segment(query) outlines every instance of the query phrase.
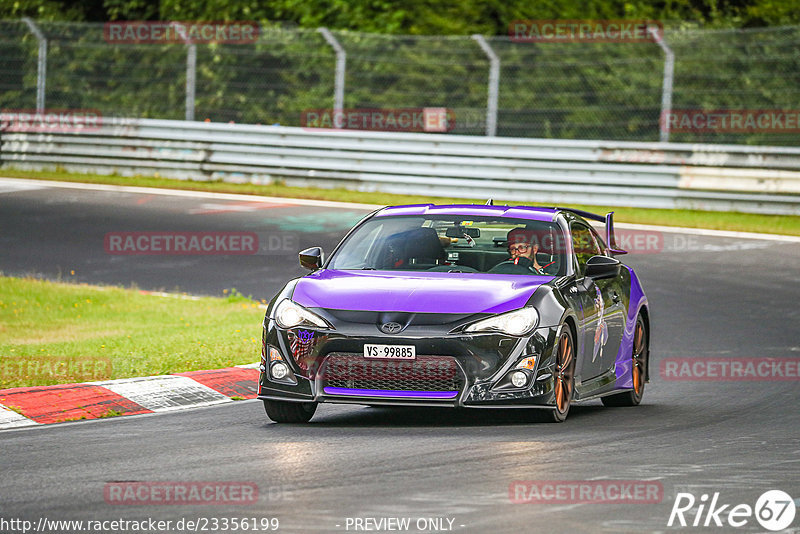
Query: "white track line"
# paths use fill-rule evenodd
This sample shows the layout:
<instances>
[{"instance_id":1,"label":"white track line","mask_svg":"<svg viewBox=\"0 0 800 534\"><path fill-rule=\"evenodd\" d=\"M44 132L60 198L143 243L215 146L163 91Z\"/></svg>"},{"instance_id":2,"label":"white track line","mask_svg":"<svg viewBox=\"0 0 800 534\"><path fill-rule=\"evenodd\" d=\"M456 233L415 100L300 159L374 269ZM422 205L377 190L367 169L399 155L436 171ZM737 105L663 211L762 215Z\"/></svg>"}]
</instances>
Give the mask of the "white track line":
<instances>
[{"instance_id":1,"label":"white track line","mask_svg":"<svg viewBox=\"0 0 800 534\"><path fill-rule=\"evenodd\" d=\"M0 193L12 193L22 191L35 190L42 189L42 187L34 183L27 184L19 181L9 182L11 181L4 181L0 183Z\"/></svg>"},{"instance_id":2,"label":"white track line","mask_svg":"<svg viewBox=\"0 0 800 534\"><path fill-rule=\"evenodd\" d=\"M373 210L384 206L377 205L291 198L227 193L221 193L187 190L179 190L132 186L124 186L101 184L89 184L81 183L43 180L10 178L0 177L0 187L4 184L11 186L20 186L26 183L44 188L51 187L85 190L176 196L184 197L242 201L313 206Z\"/></svg>"},{"instance_id":3,"label":"white track line","mask_svg":"<svg viewBox=\"0 0 800 534\"><path fill-rule=\"evenodd\" d=\"M163 375L156 376L96 382L91 383L103 387L154 412L159 412L184 409L207 405L232 402L230 398L186 376Z\"/></svg>"},{"instance_id":4,"label":"white track line","mask_svg":"<svg viewBox=\"0 0 800 534\"><path fill-rule=\"evenodd\" d=\"M202 198L256 202L288 204L347 209L373 210L384 206L382 205L301 199L238 194L166 189L132 186L123 186L100 184L90 184L43 180L8 178L0 177L0 185L17 186L32 185L45 188L50 187L83 190L101 191ZM680 227L648 225L628 223L615 223L615 227L674 233L743 239L753 239L796 243L800 243L800 236L790 236L786 235L728 231Z\"/></svg>"},{"instance_id":5,"label":"white track line","mask_svg":"<svg viewBox=\"0 0 800 534\"><path fill-rule=\"evenodd\" d=\"M667 233L682 233L706 236L745 239L754 239L796 243L800 243L800 236L793 236L778 234L771 234L744 232L728 231L708 229L649 225L629 223L618 223L614 223L615 228L623 228L656 231Z\"/></svg>"},{"instance_id":6,"label":"white track line","mask_svg":"<svg viewBox=\"0 0 800 534\"><path fill-rule=\"evenodd\" d=\"M0 405L0 429L14 428L26 426L31 426L38 425L38 423L2 405Z\"/></svg>"}]
</instances>

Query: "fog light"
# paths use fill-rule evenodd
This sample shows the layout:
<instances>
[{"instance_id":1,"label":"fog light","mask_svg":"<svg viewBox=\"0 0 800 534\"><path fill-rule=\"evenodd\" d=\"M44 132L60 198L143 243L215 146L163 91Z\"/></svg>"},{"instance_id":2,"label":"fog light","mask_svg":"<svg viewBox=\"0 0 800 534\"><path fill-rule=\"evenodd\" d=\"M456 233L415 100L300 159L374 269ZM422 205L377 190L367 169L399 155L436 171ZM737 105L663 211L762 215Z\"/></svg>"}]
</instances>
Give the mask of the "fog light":
<instances>
[{"instance_id":1,"label":"fog light","mask_svg":"<svg viewBox=\"0 0 800 534\"><path fill-rule=\"evenodd\" d=\"M285 363L281 362L276 362L278 363L273 364L270 370L271 376L275 379L280 380L286 377L289 373L289 368Z\"/></svg>"},{"instance_id":2,"label":"fog light","mask_svg":"<svg viewBox=\"0 0 800 534\"><path fill-rule=\"evenodd\" d=\"M527 374L521 371L517 371L511 374L511 382L513 386L519 388L523 387L527 384L528 380Z\"/></svg>"}]
</instances>

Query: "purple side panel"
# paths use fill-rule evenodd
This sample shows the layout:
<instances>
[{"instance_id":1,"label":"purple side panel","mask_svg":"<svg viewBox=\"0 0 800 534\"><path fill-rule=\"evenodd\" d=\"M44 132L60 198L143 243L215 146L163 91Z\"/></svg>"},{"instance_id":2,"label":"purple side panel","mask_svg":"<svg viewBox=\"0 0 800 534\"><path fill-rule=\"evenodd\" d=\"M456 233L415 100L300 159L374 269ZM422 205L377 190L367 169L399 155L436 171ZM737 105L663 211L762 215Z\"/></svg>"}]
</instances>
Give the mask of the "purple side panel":
<instances>
[{"instance_id":1,"label":"purple side panel","mask_svg":"<svg viewBox=\"0 0 800 534\"><path fill-rule=\"evenodd\" d=\"M622 339L618 353L615 361L616 387L629 389L633 387L632 380L632 360L633 338L637 316L642 306L647 303L647 299L637 276L632 268L626 266L630 272L631 278L631 283L629 307Z\"/></svg>"},{"instance_id":2,"label":"purple side panel","mask_svg":"<svg viewBox=\"0 0 800 534\"><path fill-rule=\"evenodd\" d=\"M388 390L356 389L351 388L325 387L323 393L334 395L348 395L374 397L396 397L409 398L432 399L447 399L454 398L458 395L458 391L420 391Z\"/></svg>"},{"instance_id":3,"label":"purple side panel","mask_svg":"<svg viewBox=\"0 0 800 534\"><path fill-rule=\"evenodd\" d=\"M327 269L318 271L299 280L291 298L301 306L331 309L373 311L394 311L418 313L501 313L523 307L539 286L553 279L549 276L525 275L501 275L497 274L395 271L344 271Z\"/></svg>"}]
</instances>

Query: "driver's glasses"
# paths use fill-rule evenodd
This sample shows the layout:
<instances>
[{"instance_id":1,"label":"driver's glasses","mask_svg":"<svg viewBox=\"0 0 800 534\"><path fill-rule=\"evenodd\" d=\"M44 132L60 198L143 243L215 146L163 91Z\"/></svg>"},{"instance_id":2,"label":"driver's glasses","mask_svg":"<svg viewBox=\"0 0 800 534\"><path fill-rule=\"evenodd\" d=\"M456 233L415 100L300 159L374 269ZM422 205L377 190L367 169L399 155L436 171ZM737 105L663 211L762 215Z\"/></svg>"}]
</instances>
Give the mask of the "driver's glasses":
<instances>
[{"instance_id":1,"label":"driver's glasses","mask_svg":"<svg viewBox=\"0 0 800 534\"><path fill-rule=\"evenodd\" d=\"M530 248L530 244L524 243L520 243L522 244L518 244L509 246L509 252L513 254L513 253L518 252L516 253L521 253L529 249Z\"/></svg>"}]
</instances>

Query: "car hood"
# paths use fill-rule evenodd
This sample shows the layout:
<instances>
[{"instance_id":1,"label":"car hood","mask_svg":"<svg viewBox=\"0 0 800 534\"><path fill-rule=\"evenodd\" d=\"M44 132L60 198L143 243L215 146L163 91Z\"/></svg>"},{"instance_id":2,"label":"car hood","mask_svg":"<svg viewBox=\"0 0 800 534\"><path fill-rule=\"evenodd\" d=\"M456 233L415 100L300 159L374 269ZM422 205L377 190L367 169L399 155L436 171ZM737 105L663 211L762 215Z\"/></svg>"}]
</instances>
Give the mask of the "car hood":
<instances>
[{"instance_id":1,"label":"car hood","mask_svg":"<svg viewBox=\"0 0 800 534\"><path fill-rule=\"evenodd\" d=\"M320 270L300 279L295 286L292 299L300 305L330 309L376 311L397 311L419 313L453 313L462 314L485 313L500 313L519 308L525 305L538 287L554 278L550 276L520 275L506 275L474 273Z\"/></svg>"}]
</instances>

